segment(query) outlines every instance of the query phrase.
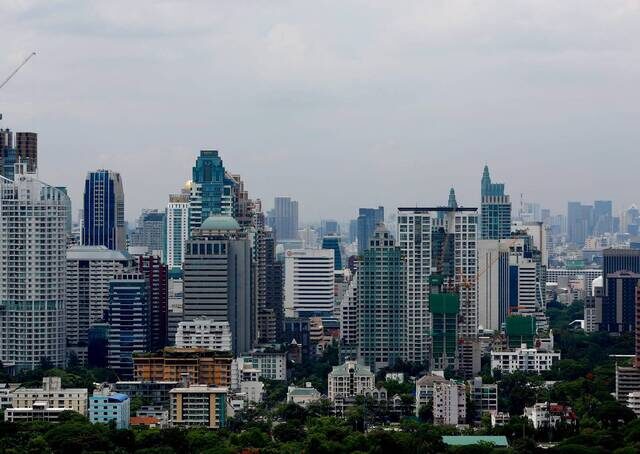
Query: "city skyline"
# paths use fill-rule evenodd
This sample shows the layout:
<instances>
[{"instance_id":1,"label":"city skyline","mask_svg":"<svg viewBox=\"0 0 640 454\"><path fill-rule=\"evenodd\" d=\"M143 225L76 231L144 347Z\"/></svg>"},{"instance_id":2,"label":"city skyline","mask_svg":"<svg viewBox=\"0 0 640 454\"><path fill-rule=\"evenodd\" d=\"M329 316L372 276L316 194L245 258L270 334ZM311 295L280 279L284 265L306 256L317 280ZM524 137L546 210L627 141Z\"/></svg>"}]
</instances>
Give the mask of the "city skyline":
<instances>
[{"instance_id":1,"label":"city skyline","mask_svg":"<svg viewBox=\"0 0 640 454\"><path fill-rule=\"evenodd\" d=\"M380 204L386 207L433 204L453 183L462 205L476 207L478 170L487 162L498 180L506 182L515 207L520 194L557 212L565 210L567 200L613 199L618 211L636 201L623 183L632 180L639 158L633 146L639 139L635 121L640 103L635 85L640 66L636 61L639 7L624 1L541 3L534 6L485 4L471 5L454 2L367 7L352 3L329 4L312 14L303 5L226 5L215 9L202 2L184 11L178 3L166 2L161 9L142 2L127 6L127 18L117 13L124 5L70 2L54 6L28 2L2 5L0 12L7 20L7 57L0 68L6 74L34 49L39 53L1 92L3 127L37 133L41 179L69 187L74 209L81 205L83 175L101 167L121 173L128 197L126 219L135 220L142 208L163 208L167 196L188 180L194 155L201 149L218 149L227 165L245 177L252 194L268 202L280 194L300 200L302 220L353 217L359 207ZM360 17L356 28L340 17ZM342 182L349 183L350 197L346 200ZM536 190L542 178L551 184ZM583 14L575 18L572 12L579 7ZM150 161L155 179L148 175Z\"/></svg>"}]
</instances>

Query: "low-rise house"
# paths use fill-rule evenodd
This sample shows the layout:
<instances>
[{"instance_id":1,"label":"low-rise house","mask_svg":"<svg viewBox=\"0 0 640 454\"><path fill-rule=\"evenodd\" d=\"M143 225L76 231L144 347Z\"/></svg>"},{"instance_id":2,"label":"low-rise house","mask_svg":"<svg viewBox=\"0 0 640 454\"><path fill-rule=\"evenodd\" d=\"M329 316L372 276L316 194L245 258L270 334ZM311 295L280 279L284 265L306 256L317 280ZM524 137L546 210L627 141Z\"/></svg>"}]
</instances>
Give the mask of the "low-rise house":
<instances>
[{"instance_id":1,"label":"low-rise house","mask_svg":"<svg viewBox=\"0 0 640 454\"><path fill-rule=\"evenodd\" d=\"M289 386L287 394L287 402L297 404L305 407L311 403L320 400L321 396L320 392L311 386L311 382L307 382L304 387Z\"/></svg>"},{"instance_id":2,"label":"low-rise house","mask_svg":"<svg viewBox=\"0 0 640 454\"><path fill-rule=\"evenodd\" d=\"M524 412L524 416L531 421L535 429L549 428L553 428L562 423L573 425L576 423L576 415L572 408L568 406L556 403L543 402L534 404L532 407L525 407Z\"/></svg>"}]
</instances>

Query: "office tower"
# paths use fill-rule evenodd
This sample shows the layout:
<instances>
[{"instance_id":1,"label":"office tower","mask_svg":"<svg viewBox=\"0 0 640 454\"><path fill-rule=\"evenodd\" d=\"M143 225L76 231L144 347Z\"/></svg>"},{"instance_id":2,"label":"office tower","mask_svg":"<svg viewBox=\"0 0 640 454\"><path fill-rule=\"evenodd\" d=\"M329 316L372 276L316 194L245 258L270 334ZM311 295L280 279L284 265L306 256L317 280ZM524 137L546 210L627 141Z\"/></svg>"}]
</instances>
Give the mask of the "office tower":
<instances>
[{"instance_id":1,"label":"office tower","mask_svg":"<svg viewBox=\"0 0 640 454\"><path fill-rule=\"evenodd\" d=\"M190 187L191 191L190 200L190 212L189 216L191 229L199 227L203 221L212 215L217 215L222 213L224 187L225 183L225 170L221 159L218 154L218 150L201 150L195 165L192 170L192 181Z\"/></svg>"},{"instance_id":2,"label":"office tower","mask_svg":"<svg viewBox=\"0 0 640 454\"><path fill-rule=\"evenodd\" d=\"M349 221L348 238L349 245L350 244L355 243L357 240L358 226L358 221L357 219L353 219Z\"/></svg>"},{"instance_id":3,"label":"office tower","mask_svg":"<svg viewBox=\"0 0 640 454\"><path fill-rule=\"evenodd\" d=\"M255 334L255 315L252 310L252 263L250 239L234 218L222 215L213 215L206 219L199 228L193 231L187 246L183 268L184 299L183 308L184 320L190 321L200 316L205 316L217 321L228 321L232 332L233 353L239 354L250 351Z\"/></svg>"},{"instance_id":4,"label":"office tower","mask_svg":"<svg viewBox=\"0 0 640 454\"><path fill-rule=\"evenodd\" d=\"M429 310L429 300L432 282L437 284L433 290L449 293L457 293L459 297L459 309L457 331L457 337L476 337L477 328L476 272L477 262L477 209L458 207L456 201L452 200L453 207L398 208L398 242L406 261L406 318L407 322L405 338L404 359L413 362L428 362L431 357L431 314ZM430 282L431 275L435 278Z\"/></svg>"},{"instance_id":5,"label":"office tower","mask_svg":"<svg viewBox=\"0 0 640 454\"><path fill-rule=\"evenodd\" d=\"M277 260L275 249L276 248L274 231L269 230L261 232L263 236L262 243L262 250L260 263L256 267L256 272L262 275L257 286L261 289L260 294L257 300L259 343L273 343L282 338L284 320L283 303L283 281L284 277L283 268L283 263Z\"/></svg>"},{"instance_id":6,"label":"office tower","mask_svg":"<svg viewBox=\"0 0 640 454\"><path fill-rule=\"evenodd\" d=\"M350 280L346 291L341 301L339 309L340 331L340 351L341 359L355 359L357 355L358 337L358 276L356 272Z\"/></svg>"},{"instance_id":7,"label":"office tower","mask_svg":"<svg viewBox=\"0 0 640 454\"><path fill-rule=\"evenodd\" d=\"M275 197L274 202L274 228L277 241L297 239L298 237L299 214L298 209L299 209L298 202L293 200L289 197Z\"/></svg>"},{"instance_id":8,"label":"office tower","mask_svg":"<svg viewBox=\"0 0 640 454\"><path fill-rule=\"evenodd\" d=\"M504 194L504 183L492 183L489 172L488 166L485 165L481 182L481 197L480 230L481 238L485 240L498 240L510 237L511 227L511 203L509 195Z\"/></svg>"},{"instance_id":9,"label":"office tower","mask_svg":"<svg viewBox=\"0 0 640 454\"><path fill-rule=\"evenodd\" d=\"M0 129L0 175L11 180L14 180L14 165L17 163L27 163L27 173L37 173L37 133L29 132L16 132L14 141L14 134L8 129Z\"/></svg>"},{"instance_id":10,"label":"office tower","mask_svg":"<svg viewBox=\"0 0 640 454\"><path fill-rule=\"evenodd\" d=\"M168 345L168 269L167 265L163 264L159 256L151 255L142 255L137 257L138 271L147 279L149 286L149 292L148 296L150 309L150 349L157 350Z\"/></svg>"},{"instance_id":11,"label":"office tower","mask_svg":"<svg viewBox=\"0 0 640 454\"><path fill-rule=\"evenodd\" d=\"M88 246L103 245L110 249L122 251L126 249L126 234L124 214L124 195L122 181L119 173L108 170L98 170L88 173L85 183L82 234L82 244Z\"/></svg>"},{"instance_id":12,"label":"office tower","mask_svg":"<svg viewBox=\"0 0 640 454\"><path fill-rule=\"evenodd\" d=\"M378 223L384 222L384 208L380 206L377 208L360 208L358 213L357 224L358 255L361 255L369 244L370 239Z\"/></svg>"},{"instance_id":13,"label":"office tower","mask_svg":"<svg viewBox=\"0 0 640 454\"><path fill-rule=\"evenodd\" d=\"M612 201L600 200L595 200L593 207L594 225L593 232L597 235L601 235L613 232L613 210Z\"/></svg>"},{"instance_id":14,"label":"office tower","mask_svg":"<svg viewBox=\"0 0 640 454\"><path fill-rule=\"evenodd\" d=\"M358 360L371 367L374 372L386 367L392 367L401 356L404 342L405 308L404 264L400 248L396 246L392 236L383 224L379 224L370 240L370 245L364 252L358 273L358 302L357 306L358 322Z\"/></svg>"},{"instance_id":15,"label":"office tower","mask_svg":"<svg viewBox=\"0 0 640 454\"><path fill-rule=\"evenodd\" d=\"M333 234L332 235L324 236L322 242L321 248L327 250L334 250L334 269L337 271L343 269L342 257L341 244L341 237L337 235Z\"/></svg>"},{"instance_id":16,"label":"office tower","mask_svg":"<svg viewBox=\"0 0 640 454\"><path fill-rule=\"evenodd\" d=\"M121 273L130 268L134 263L128 253L109 249L105 246L73 246L66 252L66 270L67 274L66 297L66 333L68 349L74 352L80 360L86 360L89 331L94 324L104 322L107 318L109 303L109 283L114 276Z\"/></svg>"},{"instance_id":17,"label":"office tower","mask_svg":"<svg viewBox=\"0 0 640 454\"><path fill-rule=\"evenodd\" d=\"M146 278L142 273L132 271L121 273L114 276L109 285L109 300L108 321L109 325L108 344L108 367L116 372L121 379L133 377L133 352L149 352L150 342L150 321L149 286Z\"/></svg>"},{"instance_id":18,"label":"office tower","mask_svg":"<svg viewBox=\"0 0 640 454\"><path fill-rule=\"evenodd\" d=\"M181 270L187 241L189 237L189 194L181 193L183 194L174 194L169 196L169 202L166 209L166 241L164 257L166 263L170 271L177 272Z\"/></svg>"},{"instance_id":19,"label":"office tower","mask_svg":"<svg viewBox=\"0 0 640 454\"><path fill-rule=\"evenodd\" d=\"M603 254L603 286L595 289L595 313L597 330L612 332L631 332L635 330L636 320L636 288L640 280L640 250L626 249L604 249Z\"/></svg>"},{"instance_id":20,"label":"office tower","mask_svg":"<svg viewBox=\"0 0 640 454\"><path fill-rule=\"evenodd\" d=\"M507 240L479 240L478 247L478 327L485 330L500 331L509 311L509 246L511 242Z\"/></svg>"},{"instance_id":21,"label":"office tower","mask_svg":"<svg viewBox=\"0 0 640 454\"><path fill-rule=\"evenodd\" d=\"M579 202L568 202L567 217L567 242L571 243L578 246L583 247L586 239L588 237L592 234L593 226L593 206L587 205L583 205Z\"/></svg>"},{"instance_id":22,"label":"office tower","mask_svg":"<svg viewBox=\"0 0 640 454\"><path fill-rule=\"evenodd\" d=\"M37 367L42 359L46 358L57 367L63 367L65 362L65 279L66 235L65 230L67 197L65 193L36 179L35 174L27 173L27 165L23 163L15 166L15 182L0 177L0 360L6 364L13 362L18 369Z\"/></svg>"},{"instance_id":23,"label":"office tower","mask_svg":"<svg viewBox=\"0 0 640 454\"><path fill-rule=\"evenodd\" d=\"M285 288L284 295L285 317L292 317L297 316L302 317L320 316L329 314L333 311L334 303L334 250L295 249L286 251L285 258Z\"/></svg>"},{"instance_id":24,"label":"office tower","mask_svg":"<svg viewBox=\"0 0 640 454\"><path fill-rule=\"evenodd\" d=\"M321 237L336 235L339 235L340 233L339 223L335 220L322 220L321 222L320 233Z\"/></svg>"},{"instance_id":25,"label":"office tower","mask_svg":"<svg viewBox=\"0 0 640 454\"><path fill-rule=\"evenodd\" d=\"M161 253L164 249L165 217L165 213L157 210L152 210L144 209L138 220L138 224L135 230L132 231L129 237L129 246L143 246L147 248L149 252L156 253Z\"/></svg>"}]
</instances>

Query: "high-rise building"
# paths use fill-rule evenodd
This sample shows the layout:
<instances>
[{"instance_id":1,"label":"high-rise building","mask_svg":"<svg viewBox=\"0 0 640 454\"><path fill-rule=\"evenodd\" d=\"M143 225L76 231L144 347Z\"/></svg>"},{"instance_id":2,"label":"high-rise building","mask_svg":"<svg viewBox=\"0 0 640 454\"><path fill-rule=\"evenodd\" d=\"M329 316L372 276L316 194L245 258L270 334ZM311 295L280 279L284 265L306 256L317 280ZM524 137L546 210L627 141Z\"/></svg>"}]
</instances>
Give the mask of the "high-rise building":
<instances>
[{"instance_id":1,"label":"high-rise building","mask_svg":"<svg viewBox=\"0 0 640 454\"><path fill-rule=\"evenodd\" d=\"M166 209L166 240L164 258L169 270L174 272L182 269L182 265L186 246L189 236L189 194L181 193L183 194L174 194L169 196L169 202Z\"/></svg>"},{"instance_id":2,"label":"high-rise building","mask_svg":"<svg viewBox=\"0 0 640 454\"><path fill-rule=\"evenodd\" d=\"M31 132L19 132L15 133L15 143L13 133L8 129L0 129L0 175L11 180L14 180L14 165L17 163L27 163L27 173L37 173L37 133Z\"/></svg>"},{"instance_id":3,"label":"high-rise building","mask_svg":"<svg viewBox=\"0 0 640 454\"><path fill-rule=\"evenodd\" d=\"M358 227L358 223L357 219L353 219L349 221L348 236L348 240L349 244L355 243L357 239Z\"/></svg>"},{"instance_id":4,"label":"high-rise building","mask_svg":"<svg viewBox=\"0 0 640 454\"><path fill-rule=\"evenodd\" d=\"M289 197L275 197L274 202L274 223L273 227L275 231L278 242L282 240L292 240L298 238L299 212L299 206L297 201L293 200Z\"/></svg>"},{"instance_id":5,"label":"high-rise building","mask_svg":"<svg viewBox=\"0 0 640 454\"><path fill-rule=\"evenodd\" d=\"M149 352L150 342L150 321L149 290L148 281L142 273L136 272L124 272L117 275L109 282L109 302L108 321L109 325L108 344L108 366L122 378L133 378L133 352Z\"/></svg>"},{"instance_id":6,"label":"high-rise building","mask_svg":"<svg viewBox=\"0 0 640 454\"><path fill-rule=\"evenodd\" d=\"M251 304L252 298L252 263L250 239L233 217L221 215L213 215L206 219L199 228L195 229L187 245L183 269L184 301L183 308L184 320L190 321L199 316L205 316L218 321L228 321L231 328L233 349L234 353L239 354L249 351L255 338L256 318Z\"/></svg>"},{"instance_id":7,"label":"high-rise building","mask_svg":"<svg viewBox=\"0 0 640 454\"><path fill-rule=\"evenodd\" d=\"M496 240L509 238L511 230L511 203L509 195L505 194L503 183L492 183L489 172L488 166L485 165L481 182L481 201L480 224L480 233L482 239L491 239Z\"/></svg>"},{"instance_id":8,"label":"high-rise building","mask_svg":"<svg viewBox=\"0 0 640 454\"><path fill-rule=\"evenodd\" d=\"M593 205L594 227L593 232L597 235L601 235L613 232L613 205L611 200L596 200Z\"/></svg>"},{"instance_id":9,"label":"high-rise building","mask_svg":"<svg viewBox=\"0 0 640 454\"><path fill-rule=\"evenodd\" d=\"M404 344L405 324L405 308L404 265L400 248L396 246L393 237L383 224L379 224L370 240L370 246L366 248L357 274L358 278L357 330L358 360L372 368L375 373L382 368L394 366L396 361L402 357L402 348Z\"/></svg>"},{"instance_id":10,"label":"high-rise building","mask_svg":"<svg viewBox=\"0 0 640 454\"><path fill-rule=\"evenodd\" d=\"M256 272L259 276L257 286L259 290L257 300L259 343L273 343L282 338L284 318L283 298L284 274L282 261L277 260L276 253L275 233L271 230L260 230L256 232L255 238L262 237L260 242L262 251L259 255L260 259L256 265Z\"/></svg>"},{"instance_id":11,"label":"high-rise building","mask_svg":"<svg viewBox=\"0 0 640 454\"><path fill-rule=\"evenodd\" d=\"M307 317L318 315L328 315L333 311L334 305L334 254L333 250L322 249L318 250L303 249L286 250L285 257L285 289L284 296L285 316L290 317L298 316Z\"/></svg>"},{"instance_id":12,"label":"high-rise building","mask_svg":"<svg viewBox=\"0 0 640 454\"><path fill-rule=\"evenodd\" d=\"M509 240L479 240L478 245L478 267L479 271L478 282L478 327L486 330L499 331L506 319L509 309Z\"/></svg>"},{"instance_id":13,"label":"high-rise building","mask_svg":"<svg viewBox=\"0 0 640 454\"><path fill-rule=\"evenodd\" d=\"M349 282L346 290L340 304L339 318L340 322L340 349L341 357L345 359L355 359L357 355L358 337L358 319L359 315L358 302L358 282L357 273L355 273Z\"/></svg>"},{"instance_id":14,"label":"high-rise building","mask_svg":"<svg viewBox=\"0 0 640 454\"><path fill-rule=\"evenodd\" d=\"M110 249L123 251L126 247L126 234L124 212L124 195L122 181L119 173L108 170L98 170L88 173L85 183L82 234L82 244L88 246L103 245Z\"/></svg>"},{"instance_id":15,"label":"high-rise building","mask_svg":"<svg viewBox=\"0 0 640 454\"><path fill-rule=\"evenodd\" d=\"M377 208L360 208L358 213L357 224L358 255L361 255L369 244L369 241L378 223L384 222L384 208L380 206Z\"/></svg>"},{"instance_id":16,"label":"high-rise building","mask_svg":"<svg viewBox=\"0 0 640 454\"><path fill-rule=\"evenodd\" d=\"M147 248L149 252L161 254L164 249L164 241L166 218L165 212L160 212L156 209L150 210L145 209L139 218L137 227L131 233L129 237L129 246L143 246Z\"/></svg>"},{"instance_id":17,"label":"high-rise building","mask_svg":"<svg viewBox=\"0 0 640 454\"><path fill-rule=\"evenodd\" d=\"M341 240L341 237L335 234L331 234L323 237L322 242L321 249L332 250L334 251L334 270L338 271L343 269Z\"/></svg>"},{"instance_id":18,"label":"high-rise building","mask_svg":"<svg viewBox=\"0 0 640 454\"><path fill-rule=\"evenodd\" d=\"M176 347L181 348L205 348L208 350L223 352L231 352L231 330L227 321L217 321L204 317L198 317L191 321L186 321L180 322L176 333L175 342Z\"/></svg>"},{"instance_id":19,"label":"high-rise building","mask_svg":"<svg viewBox=\"0 0 640 454\"><path fill-rule=\"evenodd\" d=\"M603 254L603 287L595 287L595 311L596 325L599 330L617 333L622 332L634 332L636 324L636 288L640 282L640 250L626 249L604 249Z\"/></svg>"},{"instance_id":20,"label":"high-rise building","mask_svg":"<svg viewBox=\"0 0 640 454\"><path fill-rule=\"evenodd\" d=\"M457 338L473 338L477 333L477 298L476 287L477 253L477 208L457 207L455 196L451 207L398 208L398 242L406 261L406 328L404 354L404 359L413 362L428 362L431 358L431 314L429 310L430 294L432 290L459 294L459 310L457 328Z\"/></svg>"},{"instance_id":21,"label":"high-rise building","mask_svg":"<svg viewBox=\"0 0 640 454\"><path fill-rule=\"evenodd\" d=\"M144 275L149 285L149 292L148 296L150 309L150 340L149 338L150 349L155 350L165 347L168 343L168 266L163 264L159 256L151 255L142 255L137 257L138 271Z\"/></svg>"},{"instance_id":22,"label":"high-rise building","mask_svg":"<svg viewBox=\"0 0 640 454\"><path fill-rule=\"evenodd\" d=\"M592 234L593 226L593 206L589 205L583 205L579 202L568 202L567 217L567 242L580 246L584 246L586 238Z\"/></svg>"},{"instance_id":23,"label":"high-rise building","mask_svg":"<svg viewBox=\"0 0 640 454\"><path fill-rule=\"evenodd\" d=\"M15 181L0 177L0 360L5 363L15 363L17 368L35 368L45 358L57 367L63 367L65 362L65 317L66 251L67 239L65 226L68 198L65 193L38 180L34 174L28 173L26 162L15 166Z\"/></svg>"},{"instance_id":24,"label":"high-rise building","mask_svg":"<svg viewBox=\"0 0 640 454\"><path fill-rule=\"evenodd\" d=\"M192 171L191 193L190 200L190 212L189 216L191 229L199 227L202 222L212 215L218 215L222 213L223 207L223 198L225 182L225 170L221 159L218 154L218 150L201 150Z\"/></svg>"},{"instance_id":25,"label":"high-rise building","mask_svg":"<svg viewBox=\"0 0 640 454\"><path fill-rule=\"evenodd\" d=\"M67 251L66 258L67 281L66 286L66 334L68 347L83 361L87 352L89 330L94 324L106 321L109 304L109 284L114 276L123 272L132 266L133 260L128 253L109 249L105 246L73 246Z\"/></svg>"}]
</instances>

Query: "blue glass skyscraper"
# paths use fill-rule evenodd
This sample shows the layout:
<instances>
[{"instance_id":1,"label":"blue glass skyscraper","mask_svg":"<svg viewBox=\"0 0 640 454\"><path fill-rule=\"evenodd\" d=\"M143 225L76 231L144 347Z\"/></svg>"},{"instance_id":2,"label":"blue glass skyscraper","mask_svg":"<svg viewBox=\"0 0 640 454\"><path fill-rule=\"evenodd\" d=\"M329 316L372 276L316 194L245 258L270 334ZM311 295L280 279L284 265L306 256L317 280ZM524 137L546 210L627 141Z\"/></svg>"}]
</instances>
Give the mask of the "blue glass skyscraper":
<instances>
[{"instance_id":1,"label":"blue glass skyscraper","mask_svg":"<svg viewBox=\"0 0 640 454\"><path fill-rule=\"evenodd\" d=\"M124 213L124 195L122 181L119 173L108 170L99 170L88 173L85 183L82 234L82 245L103 245L112 250L126 250L126 237Z\"/></svg>"},{"instance_id":2,"label":"blue glass skyscraper","mask_svg":"<svg viewBox=\"0 0 640 454\"><path fill-rule=\"evenodd\" d=\"M190 207L191 227L199 227L202 222L212 215L218 215L222 213L222 202L224 193L225 179L225 170L221 159L218 154L218 150L201 150L195 165L192 170L192 192L190 202Z\"/></svg>"},{"instance_id":3,"label":"blue glass skyscraper","mask_svg":"<svg viewBox=\"0 0 640 454\"><path fill-rule=\"evenodd\" d=\"M384 221L384 208L380 206L377 208L360 208L357 220L357 231L358 255L362 255L364 251L369 247L369 242L376 228L377 224Z\"/></svg>"},{"instance_id":4,"label":"blue glass skyscraper","mask_svg":"<svg viewBox=\"0 0 640 454\"><path fill-rule=\"evenodd\" d=\"M341 243L341 237L337 235L326 235L322 240L322 249L330 249L334 250L334 270L342 270L343 268L342 262Z\"/></svg>"},{"instance_id":5,"label":"blue glass skyscraper","mask_svg":"<svg viewBox=\"0 0 640 454\"><path fill-rule=\"evenodd\" d=\"M505 239L510 237L511 231L511 204L509 196L504 193L504 183L492 183L489 172L488 166L485 165L481 181L481 202L480 227L481 239Z\"/></svg>"}]
</instances>

